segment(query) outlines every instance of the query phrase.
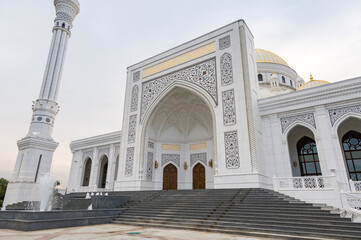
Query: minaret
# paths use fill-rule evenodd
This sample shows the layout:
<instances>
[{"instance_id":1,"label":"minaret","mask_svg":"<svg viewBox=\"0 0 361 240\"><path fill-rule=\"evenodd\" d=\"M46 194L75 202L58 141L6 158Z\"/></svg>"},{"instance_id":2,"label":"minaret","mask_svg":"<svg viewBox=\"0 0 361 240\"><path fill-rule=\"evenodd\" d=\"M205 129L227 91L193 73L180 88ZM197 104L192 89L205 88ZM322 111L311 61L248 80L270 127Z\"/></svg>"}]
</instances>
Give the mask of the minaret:
<instances>
[{"instance_id":1,"label":"minaret","mask_svg":"<svg viewBox=\"0 0 361 240\"><path fill-rule=\"evenodd\" d=\"M33 104L32 108L33 113L29 131L25 138L18 141L18 147L19 151L18 155L12 176L9 182L4 202L5 205L23 201L35 201L39 200L38 183L41 176L50 172L53 154L59 144L52 139L52 133L55 117L59 110L59 107L56 101L59 89L68 40L71 35L72 23L74 19L79 12L79 4L78 0L54 0L54 4L56 11L56 17L54 21L53 35L39 97Z\"/></svg>"}]
</instances>

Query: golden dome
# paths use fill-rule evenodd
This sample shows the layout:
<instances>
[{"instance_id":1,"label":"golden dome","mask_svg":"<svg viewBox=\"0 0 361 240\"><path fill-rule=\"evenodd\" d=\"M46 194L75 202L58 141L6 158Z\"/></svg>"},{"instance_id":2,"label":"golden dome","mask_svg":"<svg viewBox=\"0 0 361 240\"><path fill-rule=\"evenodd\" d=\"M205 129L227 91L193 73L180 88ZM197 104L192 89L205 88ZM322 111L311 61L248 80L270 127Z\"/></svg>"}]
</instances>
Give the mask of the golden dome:
<instances>
[{"instance_id":1,"label":"golden dome","mask_svg":"<svg viewBox=\"0 0 361 240\"><path fill-rule=\"evenodd\" d=\"M289 67L289 66L286 61L281 58L281 57L274 53L263 49L255 49L256 53L256 62L264 62L280 64L284 65Z\"/></svg>"},{"instance_id":2,"label":"golden dome","mask_svg":"<svg viewBox=\"0 0 361 240\"><path fill-rule=\"evenodd\" d=\"M307 89L320 86L323 85L329 84L330 83L324 80L314 80L312 74L310 74L310 81L307 82L303 84L298 88L297 89L296 91L303 90L303 89Z\"/></svg>"}]
</instances>

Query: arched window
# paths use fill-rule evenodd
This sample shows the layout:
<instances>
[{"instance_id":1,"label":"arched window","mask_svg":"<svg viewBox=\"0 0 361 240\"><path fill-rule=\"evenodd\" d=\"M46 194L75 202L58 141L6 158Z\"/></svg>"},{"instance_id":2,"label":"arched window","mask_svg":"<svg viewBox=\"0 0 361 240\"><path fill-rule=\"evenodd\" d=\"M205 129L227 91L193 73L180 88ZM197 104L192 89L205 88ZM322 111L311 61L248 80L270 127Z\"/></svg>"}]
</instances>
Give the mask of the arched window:
<instances>
[{"instance_id":1,"label":"arched window","mask_svg":"<svg viewBox=\"0 0 361 240\"><path fill-rule=\"evenodd\" d=\"M65 23L62 23L62 27L65 28Z\"/></svg>"},{"instance_id":2,"label":"arched window","mask_svg":"<svg viewBox=\"0 0 361 240\"><path fill-rule=\"evenodd\" d=\"M316 144L314 140L308 137L302 137L297 143L297 149L299 161L300 168L301 172L301 176L313 176L322 175L320 166Z\"/></svg>"},{"instance_id":3,"label":"arched window","mask_svg":"<svg viewBox=\"0 0 361 240\"><path fill-rule=\"evenodd\" d=\"M106 186L107 173L108 167L108 157L104 155L101 159L100 171L99 178L98 187L101 188L105 188Z\"/></svg>"},{"instance_id":4,"label":"arched window","mask_svg":"<svg viewBox=\"0 0 361 240\"><path fill-rule=\"evenodd\" d=\"M258 81L263 81L263 75L262 74L258 74Z\"/></svg>"},{"instance_id":5,"label":"arched window","mask_svg":"<svg viewBox=\"0 0 361 240\"><path fill-rule=\"evenodd\" d=\"M282 76L282 83L285 84L286 83L285 78L286 77Z\"/></svg>"},{"instance_id":6,"label":"arched window","mask_svg":"<svg viewBox=\"0 0 361 240\"><path fill-rule=\"evenodd\" d=\"M294 87L293 86L292 80L290 80L290 81L290 86Z\"/></svg>"},{"instance_id":7,"label":"arched window","mask_svg":"<svg viewBox=\"0 0 361 240\"><path fill-rule=\"evenodd\" d=\"M89 157L86 161L84 170L83 181L82 186L89 186L90 176L91 171L92 161Z\"/></svg>"},{"instance_id":8,"label":"arched window","mask_svg":"<svg viewBox=\"0 0 361 240\"><path fill-rule=\"evenodd\" d=\"M342 139L342 143L345 157L346 163L349 173L349 177L354 181L361 181L361 133L354 131L350 131L344 135Z\"/></svg>"},{"instance_id":9,"label":"arched window","mask_svg":"<svg viewBox=\"0 0 361 240\"><path fill-rule=\"evenodd\" d=\"M58 23L57 21L56 26L59 26L59 22Z\"/></svg>"}]
</instances>

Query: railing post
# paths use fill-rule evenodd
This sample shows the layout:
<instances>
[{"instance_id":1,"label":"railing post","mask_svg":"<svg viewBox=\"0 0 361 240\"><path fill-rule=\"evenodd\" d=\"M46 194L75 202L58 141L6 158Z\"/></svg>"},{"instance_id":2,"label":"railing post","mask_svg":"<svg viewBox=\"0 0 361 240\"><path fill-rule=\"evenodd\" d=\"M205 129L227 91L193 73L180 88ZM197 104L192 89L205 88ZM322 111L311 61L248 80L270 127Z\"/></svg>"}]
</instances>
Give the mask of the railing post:
<instances>
[{"instance_id":1,"label":"railing post","mask_svg":"<svg viewBox=\"0 0 361 240\"><path fill-rule=\"evenodd\" d=\"M352 179L349 180L349 181L351 192L356 192L355 185Z\"/></svg>"}]
</instances>

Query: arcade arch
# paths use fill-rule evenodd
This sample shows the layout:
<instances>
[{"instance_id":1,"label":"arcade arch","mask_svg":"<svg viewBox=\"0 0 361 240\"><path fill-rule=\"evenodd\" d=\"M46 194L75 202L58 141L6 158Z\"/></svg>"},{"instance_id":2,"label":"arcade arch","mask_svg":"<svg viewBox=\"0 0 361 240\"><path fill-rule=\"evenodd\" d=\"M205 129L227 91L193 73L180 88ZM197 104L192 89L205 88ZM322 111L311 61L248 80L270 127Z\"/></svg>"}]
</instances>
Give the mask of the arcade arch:
<instances>
[{"instance_id":1,"label":"arcade arch","mask_svg":"<svg viewBox=\"0 0 361 240\"><path fill-rule=\"evenodd\" d=\"M291 167L293 176L313 176L322 175L318 154L317 145L315 139L314 133L310 129L305 126L297 124L288 132L287 139L290 157Z\"/></svg>"},{"instance_id":2,"label":"arcade arch","mask_svg":"<svg viewBox=\"0 0 361 240\"><path fill-rule=\"evenodd\" d=\"M179 181L183 184L176 187L179 189L193 189L192 169L188 170L182 166L185 164L191 166L191 155L197 153L206 153L203 162L207 162L214 157L214 137L215 133L213 111L206 99L201 94L190 88L177 86L167 93L150 114L148 119L145 123L144 146L148 145L148 141L154 142L154 148L151 150L154 154L155 158L160 160L162 166L166 165L168 160L164 157L178 159L176 165L181 166L177 172ZM153 182L164 182L164 171L160 171L154 170ZM213 182L213 169L207 166L204 173L207 178L207 182ZM144 160L142 168L146 169L146 164ZM145 151L150 151L146 146ZM210 183L208 187L213 187ZM158 189L163 187L158 185ZM147 152L143 153L146 157ZM169 169L168 164L165 168Z\"/></svg>"}]
</instances>

